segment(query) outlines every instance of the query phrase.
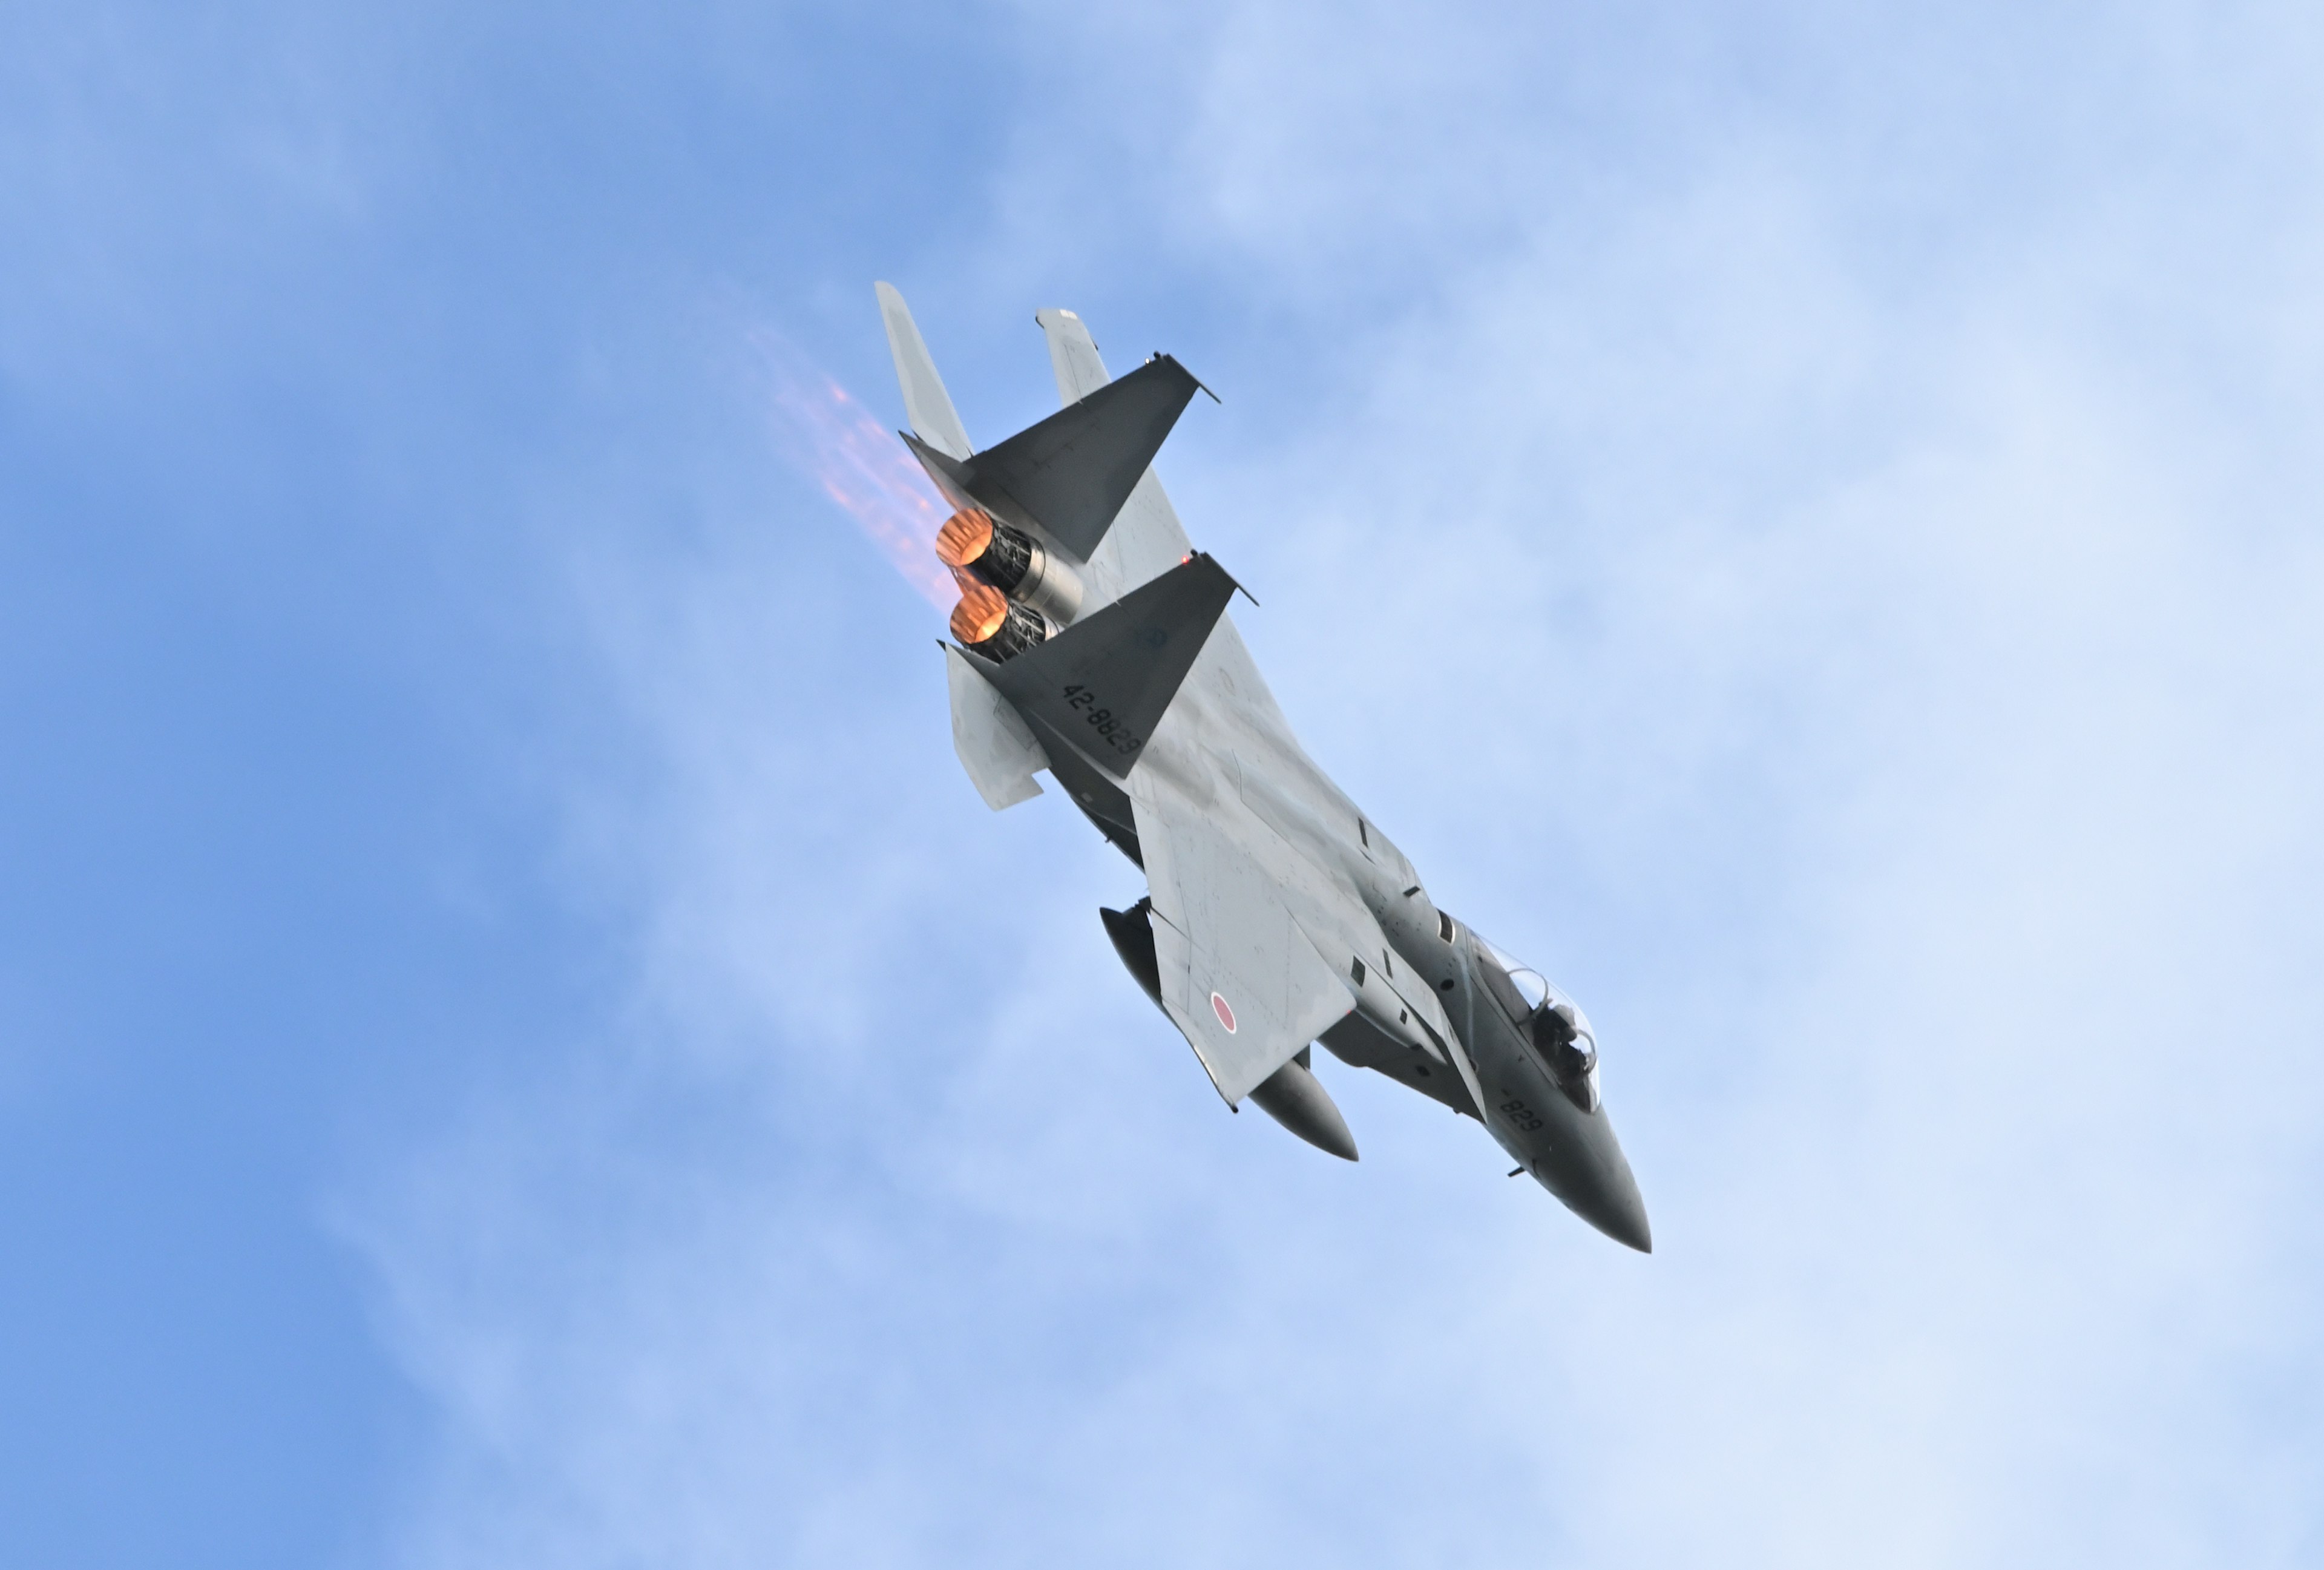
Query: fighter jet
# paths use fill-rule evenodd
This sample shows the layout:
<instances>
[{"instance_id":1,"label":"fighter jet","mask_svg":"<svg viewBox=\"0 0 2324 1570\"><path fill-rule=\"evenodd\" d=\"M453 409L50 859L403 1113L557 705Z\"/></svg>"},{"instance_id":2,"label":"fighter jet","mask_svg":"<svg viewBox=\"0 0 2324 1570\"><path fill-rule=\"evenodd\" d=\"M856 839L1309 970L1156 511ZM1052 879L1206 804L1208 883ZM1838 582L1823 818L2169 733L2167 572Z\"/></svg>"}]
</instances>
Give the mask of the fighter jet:
<instances>
[{"instance_id":1,"label":"fighter jet","mask_svg":"<svg viewBox=\"0 0 2324 1570\"><path fill-rule=\"evenodd\" d=\"M1642 1252L1652 1246L1645 1205L1600 1099L1597 1032L1573 1000L1434 904L1406 855L1302 750L1226 611L1240 585L1211 555L1194 550L1149 464L1202 384L1168 354L1113 380L1084 322L1069 309L1039 310L1063 409L990 448L973 449L902 297L884 282L875 286L911 428L901 438L952 509L935 547L962 588L945 649L955 750L974 788L995 811L1038 796L1045 771L1090 822L1144 873L1146 895L1100 917L1126 968L1181 1033L1230 1109L1249 1099L1310 1144L1352 1162L1359 1152L1343 1117L1313 1071L1311 1043L1479 1121L1523 1171L1600 1232Z\"/></svg>"}]
</instances>

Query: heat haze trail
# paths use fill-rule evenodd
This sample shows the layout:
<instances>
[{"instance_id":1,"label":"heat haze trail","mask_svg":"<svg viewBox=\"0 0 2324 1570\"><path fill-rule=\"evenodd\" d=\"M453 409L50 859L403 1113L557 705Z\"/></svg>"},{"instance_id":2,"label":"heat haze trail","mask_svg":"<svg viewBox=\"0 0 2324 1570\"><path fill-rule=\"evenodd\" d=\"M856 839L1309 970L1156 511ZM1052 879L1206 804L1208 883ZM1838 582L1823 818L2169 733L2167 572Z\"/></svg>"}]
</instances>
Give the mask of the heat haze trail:
<instances>
[{"instance_id":1,"label":"heat haze trail","mask_svg":"<svg viewBox=\"0 0 2324 1570\"><path fill-rule=\"evenodd\" d=\"M772 424L778 442L788 459L811 477L888 559L908 583L938 610L950 610L961 593L934 550L936 535L947 513L896 439L831 376L803 363L794 348L763 335L759 341L773 374Z\"/></svg>"}]
</instances>

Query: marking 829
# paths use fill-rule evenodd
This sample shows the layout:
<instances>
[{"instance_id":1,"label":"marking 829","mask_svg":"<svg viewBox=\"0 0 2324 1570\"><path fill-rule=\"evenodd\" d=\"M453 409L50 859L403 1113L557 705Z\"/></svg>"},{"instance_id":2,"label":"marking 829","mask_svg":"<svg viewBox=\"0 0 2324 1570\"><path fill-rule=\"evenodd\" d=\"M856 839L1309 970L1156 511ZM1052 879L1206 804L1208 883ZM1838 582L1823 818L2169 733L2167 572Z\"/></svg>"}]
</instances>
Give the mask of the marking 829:
<instances>
[{"instance_id":1,"label":"marking 829","mask_svg":"<svg viewBox=\"0 0 2324 1570\"><path fill-rule=\"evenodd\" d=\"M1068 708L1082 712L1084 723L1100 737L1110 743L1118 753L1129 755L1143 745L1143 739L1130 732L1110 708L1101 704L1095 694L1081 684L1072 684L1062 688Z\"/></svg>"}]
</instances>

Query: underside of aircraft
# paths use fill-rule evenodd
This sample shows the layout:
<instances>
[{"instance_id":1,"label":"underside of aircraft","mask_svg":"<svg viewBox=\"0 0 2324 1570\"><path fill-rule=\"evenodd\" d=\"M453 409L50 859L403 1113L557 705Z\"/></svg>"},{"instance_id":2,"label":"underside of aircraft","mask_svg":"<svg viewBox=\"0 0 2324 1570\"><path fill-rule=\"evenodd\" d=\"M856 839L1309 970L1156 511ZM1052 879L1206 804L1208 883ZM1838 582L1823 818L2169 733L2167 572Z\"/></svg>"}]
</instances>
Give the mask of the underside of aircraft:
<instances>
[{"instance_id":1,"label":"underside of aircraft","mask_svg":"<svg viewBox=\"0 0 2324 1570\"><path fill-rule=\"evenodd\" d=\"M1358 1150L1345 1121L1313 1070L1312 1043L1478 1120L1525 1172L1606 1234L1644 1252L1652 1247L1645 1205L1601 1102L1595 1029L1571 999L1434 905L1413 864L1301 749L1227 613L1239 584L1217 560L1194 550L1150 464L1202 384L1167 354L1113 379L1082 319L1069 310L1038 311L1063 405L1058 412L982 451L973 449L901 295L883 282L876 287L911 427L902 439L952 509L936 547L962 589L945 650L955 748L973 786L995 811L1042 794L1042 771L1147 878L1146 897L1100 916L1127 969L1183 1035L1229 1107L1251 1100L1301 1139L1351 1161Z\"/></svg>"}]
</instances>

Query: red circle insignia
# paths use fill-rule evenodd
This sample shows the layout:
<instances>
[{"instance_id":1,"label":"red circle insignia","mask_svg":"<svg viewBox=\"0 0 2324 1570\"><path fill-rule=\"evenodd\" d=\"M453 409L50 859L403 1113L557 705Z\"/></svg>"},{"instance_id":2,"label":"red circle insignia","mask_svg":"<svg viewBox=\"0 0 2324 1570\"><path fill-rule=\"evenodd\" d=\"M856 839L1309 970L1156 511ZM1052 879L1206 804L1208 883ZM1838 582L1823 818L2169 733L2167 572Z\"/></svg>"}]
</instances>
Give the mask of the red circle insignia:
<instances>
[{"instance_id":1,"label":"red circle insignia","mask_svg":"<svg viewBox=\"0 0 2324 1570\"><path fill-rule=\"evenodd\" d=\"M1223 1028L1231 1035L1237 1030L1236 1020L1232 1010L1221 994L1213 991L1210 1000L1215 1013Z\"/></svg>"}]
</instances>

